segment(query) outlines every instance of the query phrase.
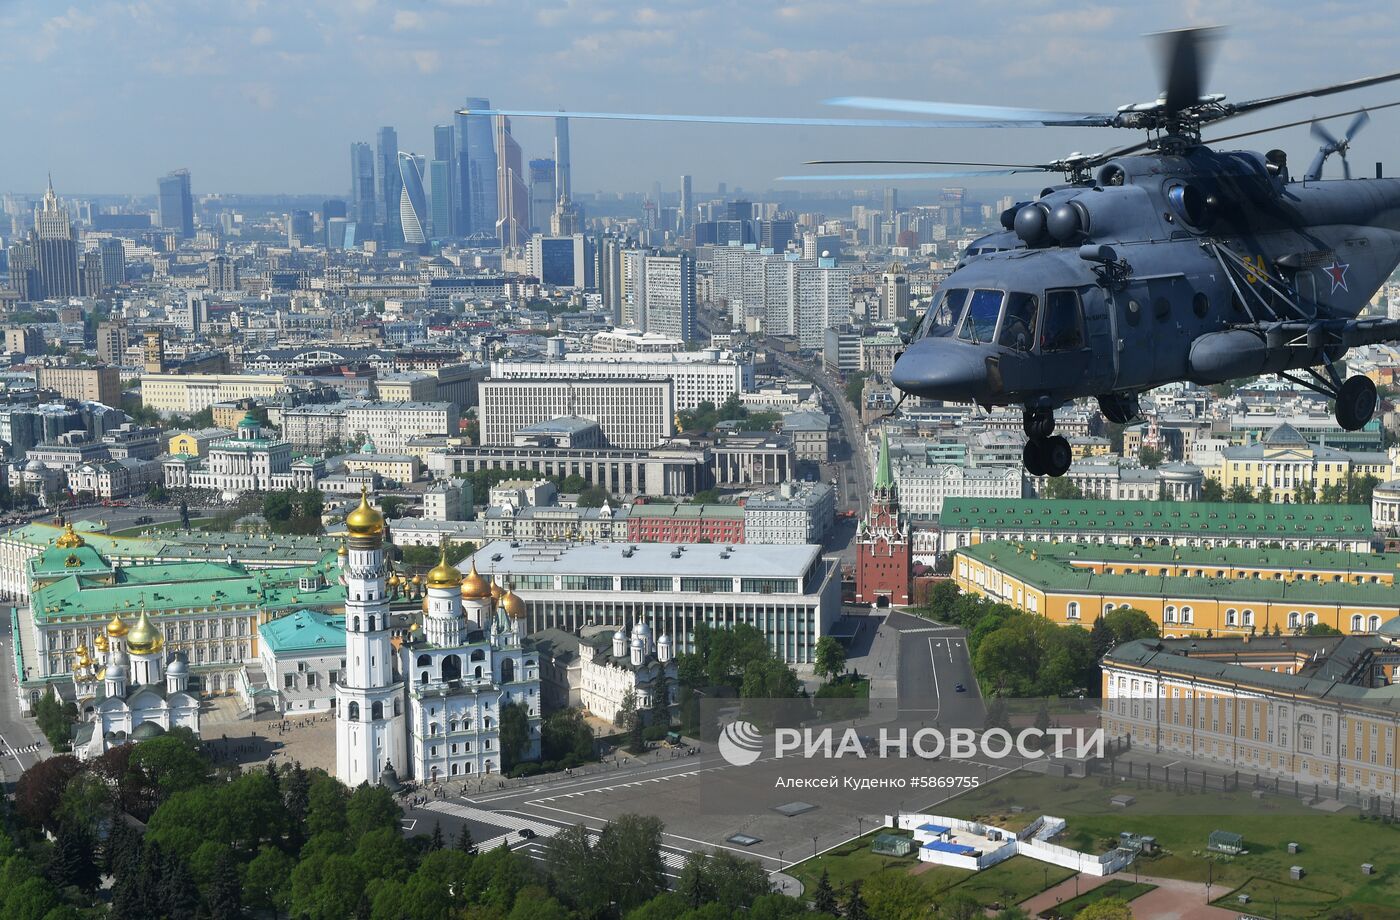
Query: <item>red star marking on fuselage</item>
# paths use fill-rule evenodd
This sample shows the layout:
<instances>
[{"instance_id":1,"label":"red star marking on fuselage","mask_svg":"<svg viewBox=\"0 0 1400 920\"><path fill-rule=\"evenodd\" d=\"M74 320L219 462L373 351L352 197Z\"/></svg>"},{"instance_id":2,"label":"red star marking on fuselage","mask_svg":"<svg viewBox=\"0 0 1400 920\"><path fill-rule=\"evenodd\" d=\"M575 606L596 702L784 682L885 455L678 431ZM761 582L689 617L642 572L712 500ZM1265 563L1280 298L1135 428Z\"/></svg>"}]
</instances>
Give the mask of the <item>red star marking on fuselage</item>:
<instances>
[{"instance_id":1,"label":"red star marking on fuselage","mask_svg":"<svg viewBox=\"0 0 1400 920\"><path fill-rule=\"evenodd\" d=\"M1346 279L1346 273L1349 267L1348 263L1339 263L1334 260L1332 264L1328 266L1322 267L1322 271L1328 276L1331 281L1331 293L1335 293L1339 288L1344 291L1348 291Z\"/></svg>"}]
</instances>

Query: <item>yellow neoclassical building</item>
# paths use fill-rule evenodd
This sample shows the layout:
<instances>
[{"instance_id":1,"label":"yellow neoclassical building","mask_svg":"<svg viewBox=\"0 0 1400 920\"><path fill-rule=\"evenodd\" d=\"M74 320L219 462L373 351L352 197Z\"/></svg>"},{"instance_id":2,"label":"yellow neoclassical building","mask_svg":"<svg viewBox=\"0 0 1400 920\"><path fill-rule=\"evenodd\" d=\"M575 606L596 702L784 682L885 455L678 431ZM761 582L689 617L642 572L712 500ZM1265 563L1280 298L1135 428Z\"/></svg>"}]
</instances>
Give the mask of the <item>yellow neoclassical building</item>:
<instances>
[{"instance_id":1,"label":"yellow neoclassical building","mask_svg":"<svg viewBox=\"0 0 1400 920\"><path fill-rule=\"evenodd\" d=\"M1389 455L1383 452L1352 452L1312 445L1292 425L1282 424L1270 431L1259 442L1224 449L1220 466L1210 471L1226 491L1235 486L1244 486L1257 493L1266 486L1270 489L1274 503L1297 503L1299 490L1311 487L1314 501L1320 501L1324 489L1330 486L1345 486L1349 477L1375 476L1381 483L1394 478L1393 465Z\"/></svg>"},{"instance_id":2,"label":"yellow neoclassical building","mask_svg":"<svg viewBox=\"0 0 1400 920\"><path fill-rule=\"evenodd\" d=\"M953 578L959 587L1061 623L1090 627L1099 615L1120 607L1141 609L1154 619L1165 636L1259 636L1276 628L1285 633L1297 632L1322 623L1349 634L1371 634L1400 613L1400 597L1395 578L1400 566L1399 555L1355 553L1335 550L1295 551L1265 549L1122 546L1081 543L988 542L958 549L953 565Z\"/></svg>"}]
</instances>

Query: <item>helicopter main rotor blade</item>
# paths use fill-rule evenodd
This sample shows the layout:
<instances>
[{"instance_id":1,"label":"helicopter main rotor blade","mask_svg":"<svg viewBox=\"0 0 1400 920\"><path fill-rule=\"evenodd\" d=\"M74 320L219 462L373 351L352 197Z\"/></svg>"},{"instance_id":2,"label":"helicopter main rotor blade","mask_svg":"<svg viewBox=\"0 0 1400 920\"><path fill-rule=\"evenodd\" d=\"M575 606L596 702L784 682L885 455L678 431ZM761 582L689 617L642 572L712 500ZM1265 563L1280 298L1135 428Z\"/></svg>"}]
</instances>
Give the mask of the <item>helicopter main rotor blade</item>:
<instances>
[{"instance_id":1,"label":"helicopter main rotor blade","mask_svg":"<svg viewBox=\"0 0 1400 920\"><path fill-rule=\"evenodd\" d=\"M557 118L655 122L816 127L905 128L1015 128L1028 126L1019 122L938 121L916 120L766 116L666 114L560 111L513 109L460 109L455 114L464 115Z\"/></svg>"},{"instance_id":2,"label":"helicopter main rotor blade","mask_svg":"<svg viewBox=\"0 0 1400 920\"><path fill-rule=\"evenodd\" d=\"M1163 105L1170 115L1200 104L1205 84L1205 71L1208 63L1205 51L1207 41L1218 37L1221 32L1220 28L1190 28L1157 33L1160 54L1165 72Z\"/></svg>"},{"instance_id":3,"label":"helicopter main rotor blade","mask_svg":"<svg viewBox=\"0 0 1400 920\"><path fill-rule=\"evenodd\" d=\"M1214 145L1224 142L1310 124L1318 121L1329 120L1370 111L1376 111L1400 106L1400 101L1371 106L1328 115L1317 119L1304 119L1219 137L1203 141L1207 145Z\"/></svg>"},{"instance_id":4,"label":"helicopter main rotor blade","mask_svg":"<svg viewBox=\"0 0 1400 920\"><path fill-rule=\"evenodd\" d=\"M1400 80L1400 71L1396 71L1322 87L1252 100L1230 105L1231 117L1269 107L1300 99L1320 97Z\"/></svg>"},{"instance_id":5,"label":"helicopter main rotor blade","mask_svg":"<svg viewBox=\"0 0 1400 920\"><path fill-rule=\"evenodd\" d=\"M875 174L830 174L790 175L776 177L775 181L796 181L800 182L821 181L828 182L851 181L865 181L870 182L924 180L962 178L973 178L985 176L1000 176L1045 171L1037 167L1026 169L1014 168L971 171L945 171Z\"/></svg>"},{"instance_id":6,"label":"helicopter main rotor blade","mask_svg":"<svg viewBox=\"0 0 1400 920\"><path fill-rule=\"evenodd\" d=\"M967 166L993 168L1047 169L1052 168L1041 164L974 162L962 161L903 160L897 159L838 159L834 160L806 160L803 165L917 165L940 166Z\"/></svg>"},{"instance_id":7,"label":"helicopter main rotor blade","mask_svg":"<svg viewBox=\"0 0 1400 920\"><path fill-rule=\"evenodd\" d=\"M1099 113L1049 111L1025 108L993 106L864 96L848 96L824 100L828 105L904 113L977 119L987 123L1020 127L1052 127L1073 126L1104 127L1113 125L1113 116Z\"/></svg>"}]
</instances>

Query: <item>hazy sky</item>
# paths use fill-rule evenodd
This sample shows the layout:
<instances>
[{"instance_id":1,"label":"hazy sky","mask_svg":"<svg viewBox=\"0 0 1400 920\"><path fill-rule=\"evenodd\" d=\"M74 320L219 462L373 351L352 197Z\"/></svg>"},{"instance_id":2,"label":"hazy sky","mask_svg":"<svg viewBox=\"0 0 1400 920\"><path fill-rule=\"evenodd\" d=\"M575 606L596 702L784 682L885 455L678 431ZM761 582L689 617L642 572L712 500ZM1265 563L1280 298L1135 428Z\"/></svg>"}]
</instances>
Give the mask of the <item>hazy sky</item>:
<instances>
[{"instance_id":1,"label":"hazy sky","mask_svg":"<svg viewBox=\"0 0 1400 920\"><path fill-rule=\"evenodd\" d=\"M1238 100L1400 68L1400 34L1393 0L1094 4L1037 0L795 0L787 5L731 0L684 0L644 6L603 0L528 2L501 0L149 0L63 3L0 0L0 190L39 190L49 169L62 193L153 192L156 176L178 166L191 169L195 192L343 192L348 186L348 145L387 124L397 127L402 149L431 153L431 130L468 96L486 96L501 107L760 114L865 114L824 107L820 100L842 93L1100 111L1156 97L1157 64L1142 33L1191 24L1228 24L1208 87ZM572 130L575 189L648 190L655 179L671 190L682 172L694 174L697 193L721 181L761 190L808 158L834 156L1044 159L1136 140L1125 131L941 131L760 128L575 122ZM1298 103L1237 123L1243 128L1400 99L1399 83L1341 97ZM1354 162L1368 173L1377 158L1400 175L1399 108L1379 114L1355 147ZM1282 145L1303 162L1316 148L1303 127L1256 141L1259 147ZM526 157L549 155L548 126L516 122Z\"/></svg>"}]
</instances>

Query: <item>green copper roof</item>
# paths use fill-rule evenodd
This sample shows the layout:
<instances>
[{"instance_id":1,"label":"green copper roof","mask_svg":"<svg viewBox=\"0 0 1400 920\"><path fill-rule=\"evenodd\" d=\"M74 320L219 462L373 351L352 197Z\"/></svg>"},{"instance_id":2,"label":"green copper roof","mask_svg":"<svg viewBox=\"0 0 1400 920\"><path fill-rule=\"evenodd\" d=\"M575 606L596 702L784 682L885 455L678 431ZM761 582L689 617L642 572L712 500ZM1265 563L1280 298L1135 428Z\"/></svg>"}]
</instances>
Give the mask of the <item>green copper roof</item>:
<instances>
[{"instance_id":1,"label":"green copper roof","mask_svg":"<svg viewBox=\"0 0 1400 920\"><path fill-rule=\"evenodd\" d=\"M112 536L104 532L104 525L93 521L74 522L74 528L83 538L86 544L110 561L163 560L169 561L196 560L225 561L228 556L253 567L265 564L282 565L293 562L312 563L338 548L340 540L329 536L279 536L262 537L240 532L194 531L188 534L171 531L156 531L147 536ZM4 532L3 539L46 549L63 533L63 528L50 523L33 522Z\"/></svg>"},{"instance_id":2,"label":"green copper roof","mask_svg":"<svg viewBox=\"0 0 1400 920\"><path fill-rule=\"evenodd\" d=\"M110 565L93 547L86 545L67 549L52 545L30 561L30 571L33 576L41 578L50 578L76 574L89 575L100 575L110 573Z\"/></svg>"},{"instance_id":3,"label":"green copper roof","mask_svg":"<svg viewBox=\"0 0 1400 920\"><path fill-rule=\"evenodd\" d=\"M1117 597L1174 598L1212 598L1222 601L1295 603L1301 606L1327 604L1400 608L1400 591L1392 584L1359 584L1330 581L1287 581L1267 579L1214 577L1212 564L1204 562L1199 567L1213 571L1207 576L1165 576L1157 574L1100 574L1070 564L1075 556L1091 560L1101 547L1087 544L991 541L957 549L957 553L986 563L1018 579L1050 593L1077 593ZM1203 561L1218 551L1198 550ZM1181 550L1184 561L1190 551Z\"/></svg>"},{"instance_id":4,"label":"green copper roof","mask_svg":"<svg viewBox=\"0 0 1400 920\"><path fill-rule=\"evenodd\" d=\"M261 625L258 631L261 638L275 654L297 651L323 651L327 653L345 650L345 616L303 609Z\"/></svg>"},{"instance_id":5,"label":"green copper roof","mask_svg":"<svg viewBox=\"0 0 1400 920\"><path fill-rule=\"evenodd\" d=\"M887 428L882 428L878 462L873 487L878 490L891 488L894 484L894 478L892 474L890 460L890 452Z\"/></svg>"},{"instance_id":6,"label":"green copper roof","mask_svg":"<svg viewBox=\"0 0 1400 920\"><path fill-rule=\"evenodd\" d=\"M1194 502L1061 500L962 498L945 498L939 520L942 529L1039 530L1098 534L1108 532L1139 531L1142 537L1195 536L1285 539L1346 538L1371 540L1372 532L1370 506L1352 505L1245 504Z\"/></svg>"},{"instance_id":7,"label":"green copper roof","mask_svg":"<svg viewBox=\"0 0 1400 920\"><path fill-rule=\"evenodd\" d=\"M342 607L345 599L345 587L339 583L336 556L332 551L312 565L250 571L241 565L202 561L161 563L118 567L114 576L70 575L48 584L34 587L31 606L38 621L107 619L115 612L127 619L143 607L156 614L192 609L203 612L213 610L246 611L250 609L273 611L299 607ZM318 586L302 589L302 578L314 578Z\"/></svg>"}]
</instances>

